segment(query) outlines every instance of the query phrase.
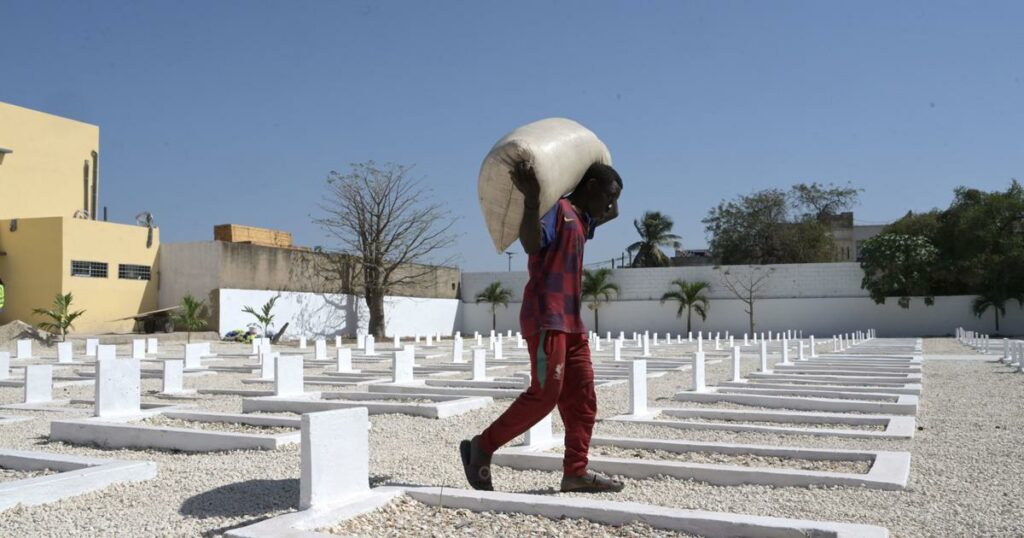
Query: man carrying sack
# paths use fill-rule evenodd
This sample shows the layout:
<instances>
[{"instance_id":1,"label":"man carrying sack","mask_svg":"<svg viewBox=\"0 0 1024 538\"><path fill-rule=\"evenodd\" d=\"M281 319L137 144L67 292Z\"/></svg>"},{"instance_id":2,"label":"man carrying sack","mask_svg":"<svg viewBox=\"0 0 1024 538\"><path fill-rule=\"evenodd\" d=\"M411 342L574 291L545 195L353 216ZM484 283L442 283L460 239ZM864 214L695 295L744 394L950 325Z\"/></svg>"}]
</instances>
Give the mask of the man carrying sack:
<instances>
[{"instance_id":1,"label":"man carrying sack","mask_svg":"<svg viewBox=\"0 0 1024 538\"><path fill-rule=\"evenodd\" d=\"M584 243L594 235L594 228L618 216L618 199L622 189L622 179L611 166L599 163L591 165L571 194L558 200L552 209L540 216L540 185L533 167L520 160L510 171L513 184L524 197L524 211L519 231L519 241L528 255L529 280L524 291L520 320L522 332L527 342L531 365L531 384L498 419L479 435L460 443L460 454L467 478L474 489L493 490L490 469L490 457L497 449L523 433L546 416L557 406L566 430L561 492L617 492L625 488L622 482L587 470L589 447L597 410L594 376L586 330L581 315Z\"/></svg>"}]
</instances>

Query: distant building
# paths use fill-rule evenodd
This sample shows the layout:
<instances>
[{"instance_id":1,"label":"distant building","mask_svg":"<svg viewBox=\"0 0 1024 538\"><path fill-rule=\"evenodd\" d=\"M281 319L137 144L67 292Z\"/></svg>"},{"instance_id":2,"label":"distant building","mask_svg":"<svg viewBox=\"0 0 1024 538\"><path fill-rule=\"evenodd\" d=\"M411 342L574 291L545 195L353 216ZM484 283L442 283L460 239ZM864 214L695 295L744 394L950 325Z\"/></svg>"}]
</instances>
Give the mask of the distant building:
<instances>
[{"instance_id":1,"label":"distant building","mask_svg":"<svg viewBox=\"0 0 1024 538\"><path fill-rule=\"evenodd\" d=\"M855 262L860 261L863 242L881 233L885 225L854 225L853 212L844 212L833 217L831 221L831 232L835 248L835 262Z\"/></svg>"},{"instance_id":2,"label":"distant building","mask_svg":"<svg viewBox=\"0 0 1024 538\"><path fill-rule=\"evenodd\" d=\"M683 266L699 266L714 265L714 261L710 250L706 249L686 250L676 249L674 255L671 259L671 265L676 267Z\"/></svg>"}]
</instances>

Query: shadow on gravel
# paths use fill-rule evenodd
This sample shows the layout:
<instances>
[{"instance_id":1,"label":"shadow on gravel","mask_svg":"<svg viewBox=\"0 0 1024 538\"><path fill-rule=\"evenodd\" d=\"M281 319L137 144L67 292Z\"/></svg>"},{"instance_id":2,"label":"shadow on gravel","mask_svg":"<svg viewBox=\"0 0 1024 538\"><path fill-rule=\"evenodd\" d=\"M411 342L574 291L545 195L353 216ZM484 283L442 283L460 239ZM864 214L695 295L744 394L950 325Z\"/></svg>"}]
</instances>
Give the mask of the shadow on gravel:
<instances>
[{"instance_id":1,"label":"shadow on gravel","mask_svg":"<svg viewBox=\"0 0 1024 538\"><path fill-rule=\"evenodd\" d=\"M182 515L202 519L214 517L237 517L261 515L296 508L299 500L299 479L264 480L260 479L228 484L196 495L186 500L178 511Z\"/></svg>"}]
</instances>

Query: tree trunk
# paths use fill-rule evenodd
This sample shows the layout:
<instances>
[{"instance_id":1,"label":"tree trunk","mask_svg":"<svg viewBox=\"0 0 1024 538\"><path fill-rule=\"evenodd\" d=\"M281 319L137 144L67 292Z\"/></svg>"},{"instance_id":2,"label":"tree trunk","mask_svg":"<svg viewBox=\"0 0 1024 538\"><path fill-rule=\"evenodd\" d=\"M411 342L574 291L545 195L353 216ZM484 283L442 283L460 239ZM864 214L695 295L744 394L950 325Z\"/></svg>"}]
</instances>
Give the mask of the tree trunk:
<instances>
[{"instance_id":1,"label":"tree trunk","mask_svg":"<svg viewBox=\"0 0 1024 538\"><path fill-rule=\"evenodd\" d=\"M368 333L374 336L375 339L380 340L384 339L385 327L384 302L384 294L378 290L367 290L366 297L369 312Z\"/></svg>"},{"instance_id":2,"label":"tree trunk","mask_svg":"<svg viewBox=\"0 0 1024 538\"><path fill-rule=\"evenodd\" d=\"M748 309L749 331L752 335L754 331L754 306L753 301L748 303Z\"/></svg>"},{"instance_id":3,"label":"tree trunk","mask_svg":"<svg viewBox=\"0 0 1024 538\"><path fill-rule=\"evenodd\" d=\"M595 333L599 333L599 308L595 308L594 310L595 316L595 327L594 331Z\"/></svg>"},{"instance_id":4,"label":"tree trunk","mask_svg":"<svg viewBox=\"0 0 1024 538\"><path fill-rule=\"evenodd\" d=\"M998 333L1000 329L999 324L999 309L995 307L995 332Z\"/></svg>"},{"instance_id":5,"label":"tree trunk","mask_svg":"<svg viewBox=\"0 0 1024 538\"><path fill-rule=\"evenodd\" d=\"M496 333L496 308L493 304L491 308L492 312L492 331Z\"/></svg>"},{"instance_id":6,"label":"tree trunk","mask_svg":"<svg viewBox=\"0 0 1024 538\"><path fill-rule=\"evenodd\" d=\"M692 317L692 307L688 306L687 311L687 334L692 333L691 323Z\"/></svg>"}]
</instances>

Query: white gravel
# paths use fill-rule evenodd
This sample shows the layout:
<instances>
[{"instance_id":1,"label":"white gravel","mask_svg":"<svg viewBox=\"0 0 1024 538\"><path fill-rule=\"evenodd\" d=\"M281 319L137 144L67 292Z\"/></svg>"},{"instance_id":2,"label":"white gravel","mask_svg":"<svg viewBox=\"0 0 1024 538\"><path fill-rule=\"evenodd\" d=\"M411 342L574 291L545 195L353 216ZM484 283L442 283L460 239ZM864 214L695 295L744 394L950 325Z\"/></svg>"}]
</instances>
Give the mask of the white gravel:
<instances>
[{"instance_id":1,"label":"white gravel","mask_svg":"<svg viewBox=\"0 0 1024 538\"><path fill-rule=\"evenodd\" d=\"M411 536L450 537L502 536L511 537L591 537L595 536L639 538L689 537L694 535L656 529L641 523L618 526L604 525L581 519L562 518L557 520L540 516L485 512L429 506L404 496L399 496L388 504L373 512L356 517L342 524L317 530L333 534L369 538L402 538Z\"/></svg>"},{"instance_id":2,"label":"white gravel","mask_svg":"<svg viewBox=\"0 0 1024 538\"><path fill-rule=\"evenodd\" d=\"M180 428L199 430L238 433L272 435L284 433L293 433L299 431L299 428L255 425L236 423L177 419L161 415L155 415L137 423L146 426Z\"/></svg>"},{"instance_id":3,"label":"white gravel","mask_svg":"<svg viewBox=\"0 0 1024 538\"><path fill-rule=\"evenodd\" d=\"M763 486L714 486L695 481L660 478L627 481L627 489L619 494L568 494L683 508L879 525L889 528L894 537L966 536L1024 536L1024 412L1024 375L1010 373L1013 369L986 361L926 361L917 435L913 440L853 439L746 432L687 430L599 421L595 435L794 446L911 451L912 465L909 487L901 492L858 488L774 488ZM101 458L148 460L159 463L159 477L145 482L118 485L44 506L14 508L0 513L0 536L210 536L296 508L298 500L299 451L297 444L274 451L245 451L199 454L136 450L107 450L46 441L50 419L81 418L81 414L5 410L3 414L36 416L40 419L0 426L0 446L24 450L48 451ZM458 442L483 430L509 403L501 402L454 418L438 420L392 414L374 416L370 439L371 484L403 483L466 488L457 450ZM498 490L555 495L561 473L494 468L495 483ZM690 387L691 372L675 372L648 381L651 406L665 407L671 401L658 401ZM623 384L598 389L600 418L625 413L629 387ZM221 373L214 376L185 378L186 388L255 388L240 381L254 375ZM188 403L203 411L240 413L241 397L203 395ZM55 388L54 398L92 399L93 387ZM707 366L709 385L731 378L729 361ZM20 401L20 388L0 388L0 403ZM743 372L754 370L758 360L753 352L743 357ZM214 344L215 351L245 352L249 346ZM525 369L521 365L488 374L502 377ZM145 379L143 390L159 390L159 380ZM674 346L673 356L692 351L692 345ZM242 365L242 359L230 358L213 364ZM444 364L448 358L421 360L422 364ZM174 357L171 346L162 347L161 357ZM699 407L690 402L674 402L675 407ZM553 427L562 428L556 412Z\"/></svg>"},{"instance_id":4,"label":"white gravel","mask_svg":"<svg viewBox=\"0 0 1024 538\"><path fill-rule=\"evenodd\" d=\"M641 449L602 445L590 447L590 455L618 458L656 460L684 463L718 464L751 467L782 468L815 471L866 474L872 465L872 461L828 460L816 460L744 454L727 454L712 452L674 452L657 449ZM556 449L555 452L561 453L562 449Z\"/></svg>"},{"instance_id":5,"label":"white gravel","mask_svg":"<svg viewBox=\"0 0 1024 538\"><path fill-rule=\"evenodd\" d=\"M10 469L0 467L0 482L14 481L45 476L58 473L58 471L48 469L28 470Z\"/></svg>"}]
</instances>

